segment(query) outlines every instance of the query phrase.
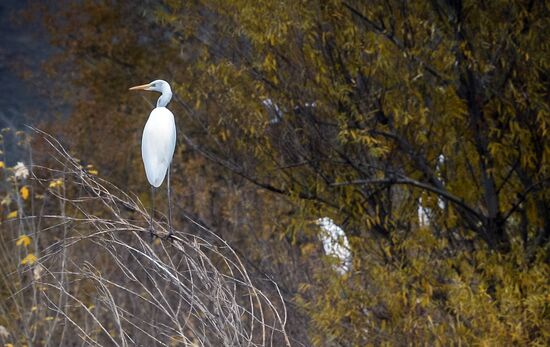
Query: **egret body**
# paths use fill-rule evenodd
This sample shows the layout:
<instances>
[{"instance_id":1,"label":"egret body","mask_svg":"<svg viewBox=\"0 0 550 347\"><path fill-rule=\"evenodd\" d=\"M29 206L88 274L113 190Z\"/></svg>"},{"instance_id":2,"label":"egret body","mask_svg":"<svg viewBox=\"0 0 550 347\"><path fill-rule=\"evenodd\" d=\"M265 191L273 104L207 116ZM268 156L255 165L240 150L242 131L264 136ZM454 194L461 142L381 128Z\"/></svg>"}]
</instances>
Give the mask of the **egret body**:
<instances>
[{"instance_id":1,"label":"egret body","mask_svg":"<svg viewBox=\"0 0 550 347\"><path fill-rule=\"evenodd\" d=\"M169 233L172 234L170 191L170 166L175 149L176 139L176 129L174 116L171 111L166 108L172 97L172 92L169 84L163 80L156 80L148 84L131 87L130 90L143 90L160 92L161 94L157 102L157 106L152 111L143 130L142 143L142 157L147 178L151 186L153 202L153 212L151 215L151 232L153 228L152 218L154 213L154 190L162 185L166 175L167 177L168 202L169 206Z\"/></svg>"}]
</instances>

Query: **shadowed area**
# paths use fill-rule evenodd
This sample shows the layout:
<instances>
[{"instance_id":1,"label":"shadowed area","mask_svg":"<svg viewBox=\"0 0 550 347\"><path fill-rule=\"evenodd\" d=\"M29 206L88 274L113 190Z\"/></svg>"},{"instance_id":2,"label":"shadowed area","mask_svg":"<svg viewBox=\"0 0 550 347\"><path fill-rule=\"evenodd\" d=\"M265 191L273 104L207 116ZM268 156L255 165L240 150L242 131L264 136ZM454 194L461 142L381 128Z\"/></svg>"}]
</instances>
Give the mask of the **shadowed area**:
<instances>
[{"instance_id":1,"label":"shadowed area","mask_svg":"<svg viewBox=\"0 0 550 347\"><path fill-rule=\"evenodd\" d=\"M41 29L39 24L32 21L17 18L27 5L27 1L5 0L0 3L0 127L8 127L19 128L28 120L31 113L39 112L47 107L47 99L33 87L30 81L26 81L22 75L40 74L40 66L48 57L53 50L48 43L46 35Z\"/></svg>"}]
</instances>

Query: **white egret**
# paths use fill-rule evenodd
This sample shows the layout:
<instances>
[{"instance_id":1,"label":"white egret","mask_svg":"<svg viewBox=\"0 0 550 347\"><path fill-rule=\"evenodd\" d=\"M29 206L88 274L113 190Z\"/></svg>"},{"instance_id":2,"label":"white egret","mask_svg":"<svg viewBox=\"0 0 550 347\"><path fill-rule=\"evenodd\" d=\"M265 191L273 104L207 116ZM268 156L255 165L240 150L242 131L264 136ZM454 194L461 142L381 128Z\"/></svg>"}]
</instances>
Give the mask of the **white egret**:
<instances>
[{"instance_id":1,"label":"white egret","mask_svg":"<svg viewBox=\"0 0 550 347\"><path fill-rule=\"evenodd\" d=\"M168 213L169 225L169 235L172 235L172 229L170 187L170 166L175 148L176 140L176 127L173 113L166 108L172 97L172 92L169 84L163 80L156 80L151 83L137 86L131 88L128 90L143 90L160 92L161 94L157 102L157 106L152 111L143 130L142 143L142 157L147 178L151 186L152 202L152 212L150 222L151 233L153 233L154 195L155 188L160 187L166 175L167 177Z\"/></svg>"}]
</instances>

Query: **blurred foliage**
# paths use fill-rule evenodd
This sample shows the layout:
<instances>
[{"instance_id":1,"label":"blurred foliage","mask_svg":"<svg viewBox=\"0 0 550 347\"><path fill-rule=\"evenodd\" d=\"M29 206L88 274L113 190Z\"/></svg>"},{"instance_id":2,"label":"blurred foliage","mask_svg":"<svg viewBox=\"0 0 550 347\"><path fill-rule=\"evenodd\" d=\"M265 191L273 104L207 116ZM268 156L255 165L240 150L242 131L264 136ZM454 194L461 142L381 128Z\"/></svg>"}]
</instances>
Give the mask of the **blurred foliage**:
<instances>
[{"instance_id":1,"label":"blurred foliage","mask_svg":"<svg viewBox=\"0 0 550 347\"><path fill-rule=\"evenodd\" d=\"M139 152L140 132L156 96L129 94L127 87L161 78L171 83L175 96L169 107L175 113L179 134L173 169L176 210L191 212L239 250L258 277L276 280L290 304L289 328L296 344L327 346L383 345L546 345L550 340L549 246L550 242L550 111L549 96L550 40L550 7L546 2L510 0L484 1L266 1L167 1L130 2L64 1L30 11L43 19L59 52L46 66L61 98L71 103L71 116L65 121L50 125L85 162L94 163L102 176L140 194L149 203ZM323 254L318 218L329 217L346 232L352 256L351 270L341 275L333 270L334 259ZM178 230L194 230L180 216L176 223Z\"/></svg>"}]
</instances>

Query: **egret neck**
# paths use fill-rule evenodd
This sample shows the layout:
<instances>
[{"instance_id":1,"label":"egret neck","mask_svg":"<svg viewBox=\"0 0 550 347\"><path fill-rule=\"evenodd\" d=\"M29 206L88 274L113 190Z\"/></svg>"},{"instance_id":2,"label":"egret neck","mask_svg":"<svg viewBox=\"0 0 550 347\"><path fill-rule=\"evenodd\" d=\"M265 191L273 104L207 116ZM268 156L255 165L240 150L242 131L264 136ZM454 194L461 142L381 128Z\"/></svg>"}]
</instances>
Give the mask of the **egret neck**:
<instances>
[{"instance_id":1,"label":"egret neck","mask_svg":"<svg viewBox=\"0 0 550 347\"><path fill-rule=\"evenodd\" d=\"M161 86L161 93L162 93L157 102L157 107L166 107L167 105L170 101L172 97L172 92L169 84L164 82Z\"/></svg>"}]
</instances>

